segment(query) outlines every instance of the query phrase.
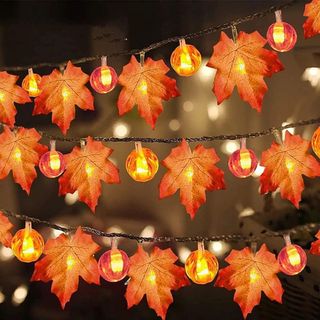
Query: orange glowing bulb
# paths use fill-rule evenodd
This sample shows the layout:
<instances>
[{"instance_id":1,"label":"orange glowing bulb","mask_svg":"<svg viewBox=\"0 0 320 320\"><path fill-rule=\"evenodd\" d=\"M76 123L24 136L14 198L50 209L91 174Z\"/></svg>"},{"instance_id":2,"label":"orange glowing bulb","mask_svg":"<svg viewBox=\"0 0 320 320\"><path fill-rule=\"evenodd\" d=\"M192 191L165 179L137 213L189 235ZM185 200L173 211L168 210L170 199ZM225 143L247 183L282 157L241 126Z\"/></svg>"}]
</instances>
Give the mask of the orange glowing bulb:
<instances>
[{"instance_id":1,"label":"orange glowing bulb","mask_svg":"<svg viewBox=\"0 0 320 320\"><path fill-rule=\"evenodd\" d=\"M87 162L85 165L85 170L88 177L92 177L94 171L94 167L89 163Z\"/></svg>"},{"instance_id":2,"label":"orange glowing bulb","mask_svg":"<svg viewBox=\"0 0 320 320\"><path fill-rule=\"evenodd\" d=\"M157 278L155 272L152 270L150 270L147 276L147 279L151 285L155 285L156 284L156 280Z\"/></svg>"},{"instance_id":3,"label":"orange glowing bulb","mask_svg":"<svg viewBox=\"0 0 320 320\"><path fill-rule=\"evenodd\" d=\"M246 72L246 68L244 60L240 57L238 57L235 64L235 68L238 73L242 75L244 75L248 72Z\"/></svg>"},{"instance_id":4,"label":"orange glowing bulb","mask_svg":"<svg viewBox=\"0 0 320 320\"><path fill-rule=\"evenodd\" d=\"M219 269L219 265L216 257L210 252L204 249L204 245L201 241L198 245L198 250L192 252L188 257L185 264L185 269L186 273L190 279L194 282L198 284L206 284L213 281Z\"/></svg>"},{"instance_id":5,"label":"orange glowing bulb","mask_svg":"<svg viewBox=\"0 0 320 320\"><path fill-rule=\"evenodd\" d=\"M154 177L158 170L159 166L159 162L157 156L150 149L146 148L142 148L141 143L135 143L135 149L128 156L126 162L126 169L128 173L135 181L142 182L146 182L150 180Z\"/></svg>"},{"instance_id":6,"label":"orange glowing bulb","mask_svg":"<svg viewBox=\"0 0 320 320\"><path fill-rule=\"evenodd\" d=\"M184 172L184 174L187 178L189 182L192 182L194 174L194 171L192 166L190 164L189 168L188 166Z\"/></svg>"},{"instance_id":7,"label":"orange glowing bulb","mask_svg":"<svg viewBox=\"0 0 320 320\"><path fill-rule=\"evenodd\" d=\"M23 89L27 91L28 92L30 97L36 97L40 95L41 91L39 87L41 80L41 76L38 74L33 73L33 71L31 67L29 70L28 68L28 74L23 80L22 85Z\"/></svg>"},{"instance_id":8,"label":"orange glowing bulb","mask_svg":"<svg viewBox=\"0 0 320 320\"><path fill-rule=\"evenodd\" d=\"M250 279L250 283L253 284L257 282L260 278L260 275L255 268L252 268L250 271L249 277Z\"/></svg>"},{"instance_id":9,"label":"orange glowing bulb","mask_svg":"<svg viewBox=\"0 0 320 320\"><path fill-rule=\"evenodd\" d=\"M44 248L44 241L41 235L36 231L32 229L31 222L26 222L25 228L20 230L16 233L12 239L11 246L12 250L14 254L20 261L29 263L38 260L42 253Z\"/></svg>"},{"instance_id":10,"label":"orange glowing bulb","mask_svg":"<svg viewBox=\"0 0 320 320\"><path fill-rule=\"evenodd\" d=\"M75 264L75 261L72 254L69 254L67 257L66 261L67 269L68 271L72 270Z\"/></svg>"},{"instance_id":11,"label":"orange glowing bulb","mask_svg":"<svg viewBox=\"0 0 320 320\"><path fill-rule=\"evenodd\" d=\"M184 39L179 40L180 44L172 53L170 60L171 65L175 72L181 76L190 76L197 72L201 65L201 60L202 60L200 52L192 45L187 45Z\"/></svg>"},{"instance_id":12,"label":"orange glowing bulb","mask_svg":"<svg viewBox=\"0 0 320 320\"><path fill-rule=\"evenodd\" d=\"M65 100L69 97L70 93L69 89L65 86L64 85L61 92L63 99L64 100Z\"/></svg>"},{"instance_id":13,"label":"orange glowing bulb","mask_svg":"<svg viewBox=\"0 0 320 320\"><path fill-rule=\"evenodd\" d=\"M311 141L311 145L314 152L317 156L319 159L320 157L320 128L319 126L313 134Z\"/></svg>"},{"instance_id":14,"label":"orange glowing bulb","mask_svg":"<svg viewBox=\"0 0 320 320\"><path fill-rule=\"evenodd\" d=\"M148 90L148 86L146 80L142 79L144 80L141 80L138 86L138 90L144 95L147 95Z\"/></svg>"},{"instance_id":15,"label":"orange glowing bulb","mask_svg":"<svg viewBox=\"0 0 320 320\"><path fill-rule=\"evenodd\" d=\"M289 173L292 173L295 167L295 165L294 161L289 158L286 158L285 161L285 165Z\"/></svg>"},{"instance_id":16,"label":"orange glowing bulb","mask_svg":"<svg viewBox=\"0 0 320 320\"><path fill-rule=\"evenodd\" d=\"M21 155L22 157L21 151L17 146L14 150L13 156L14 158L17 162L21 161Z\"/></svg>"}]
</instances>

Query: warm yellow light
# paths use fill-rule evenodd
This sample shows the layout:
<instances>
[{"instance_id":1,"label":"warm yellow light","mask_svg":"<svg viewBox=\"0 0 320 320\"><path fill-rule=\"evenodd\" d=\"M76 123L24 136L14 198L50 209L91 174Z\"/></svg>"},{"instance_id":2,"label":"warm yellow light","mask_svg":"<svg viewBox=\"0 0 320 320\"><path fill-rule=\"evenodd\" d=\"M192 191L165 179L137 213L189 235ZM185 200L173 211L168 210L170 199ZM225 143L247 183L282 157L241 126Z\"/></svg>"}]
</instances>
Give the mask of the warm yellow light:
<instances>
[{"instance_id":1,"label":"warm yellow light","mask_svg":"<svg viewBox=\"0 0 320 320\"><path fill-rule=\"evenodd\" d=\"M0 92L0 102L3 102L5 97L5 94L2 92Z\"/></svg>"},{"instance_id":2,"label":"warm yellow light","mask_svg":"<svg viewBox=\"0 0 320 320\"><path fill-rule=\"evenodd\" d=\"M26 235L23 240L22 247L22 255L25 257L32 256L35 252L34 243L32 238L28 235Z\"/></svg>"},{"instance_id":3,"label":"warm yellow light","mask_svg":"<svg viewBox=\"0 0 320 320\"><path fill-rule=\"evenodd\" d=\"M206 258L201 256L201 257L198 258L196 264L196 271L199 282L200 281L207 278L207 277L210 273L209 269L208 268L208 264Z\"/></svg>"},{"instance_id":4,"label":"warm yellow light","mask_svg":"<svg viewBox=\"0 0 320 320\"><path fill-rule=\"evenodd\" d=\"M193 65L191 57L189 53L186 45L185 44L182 48L182 52L180 58L180 69L184 71L184 72L188 72L193 71L194 66Z\"/></svg>"},{"instance_id":5,"label":"warm yellow light","mask_svg":"<svg viewBox=\"0 0 320 320\"><path fill-rule=\"evenodd\" d=\"M156 283L156 275L154 271L152 270L150 270L149 275L148 273L147 280L151 283L149 284L155 285Z\"/></svg>"},{"instance_id":6,"label":"warm yellow light","mask_svg":"<svg viewBox=\"0 0 320 320\"><path fill-rule=\"evenodd\" d=\"M287 250L287 254L291 265L294 266L300 265L301 261L301 258L298 251L297 250L294 246L288 246Z\"/></svg>"},{"instance_id":7,"label":"warm yellow light","mask_svg":"<svg viewBox=\"0 0 320 320\"><path fill-rule=\"evenodd\" d=\"M21 155L22 157L21 150L19 148L15 148L14 153L13 155L16 161L21 161Z\"/></svg>"},{"instance_id":8,"label":"warm yellow light","mask_svg":"<svg viewBox=\"0 0 320 320\"><path fill-rule=\"evenodd\" d=\"M61 163L60 158L58 153L54 151L50 152L50 154L49 165L52 170L59 170L61 165Z\"/></svg>"},{"instance_id":9,"label":"warm yellow light","mask_svg":"<svg viewBox=\"0 0 320 320\"><path fill-rule=\"evenodd\" d=\"M30 75L29 82L28 91L31 96L37 96L40 92L40 90L37 83L35 78L33 74L31 77Z\"/></svg>"},{"instance_id":10,"label":"warm yellow light","mask_svg":"<svg viewBox=\"0 0 320 320\"><path fill-rule=\"evenodd\" d=\"M106 67L101 67L101 76L100 74L101 83L105 86L107 86L111 84L112 80L112 78L111 73L109 68L105 66Z\"/></svg>"},{"instance_id":11,"label":"warm yellow light","mask_svg":"<svg viewBox=\"0 0 320 320\"><path fill-rule=\"evenodd\" d=\"M146 81L145 80L141 80L143 81L140 81L138 88L138 89L142 94L146 95L148 90L148 86Z\"/></svg>"},{"instance_id":12,"label":"warm yellow light","mask_svg":"<svg viewBox=\"0 0 320 320\"><path fill-rule=\"evenodd\" d=\"M72 254L68 255L66 262L67 266L67 270L69 270L73 269L74 265L75 265L75 261L72 255L70 255Z\"/></svg>"},{"instance_id":13,"label":"warm yellow light","mask_svg":"<svg viewBox=\"0 0 320 320\"><path fill-rule=\"evenodd\" d=\"M259 274L255 268L252 268L250 271L250 283L254 283L260 279L260 275Z\"/></svg>"},{"instance_id":14,"label":"warm yellow light","mask_svg":"<svg viewBox=\"0 0 320 320\"><path fill-rule=\"evenodd\" d=\"M185 171L184 173L187 178L189 182L192 182L193 177L194 173L193 167L191 166L189 166Z\"/></svg>"},{"instance_id":15,"label":"warm yellow light","mask_svg":"<svg viewBox=\"0 0 320 320\"><path fill-rule=\"evenodd\" d=\"M121 253L118 251L111 253L111 261L110 263L112 272L122 272L124 267L124 262Z\"/></svg>"},{"instance_id":16,"label":"warm yellow light","mask_svg":"<svg viewBox=\"0 0 320 320\"><path fill-rule=\"evenodd\" d=\"M275 23L273 30L273 39L276 44L281 44L285 41L285 37L284 26L281 22L279 23Z\"/></svg>"},{"instance_id":17,"label":"warm yellow light","mask_svg":"<svg viewBox=\"0 0 320 320\"><path fill-rule=\"evenodd\" d=\"M87 162L85 165L85 170L88 177L91 177L94 171L94 167L89 163Z\"/></svg>"},{"instance_id":18,"label":"warm yellow light","mask_svg":"<svg viewBox=\"0 0 320 320\"><path fill-rule=\"evenodd\" d=\"M142 180L144 177L148 177L150 175L149 168L147 161L143 153L140 153L137 158L136 163L136 171L140 178L141 176Z\"/></svg>"},{"instance_id":19,"label":"warm yellow light","mask_svg":"<svg viewBox=\"0 0 320 320\"><path fill-rule=\"evenodd\" d=\"M286 158L285 160L285 164L288 171L290 174L294 169L295 165L294 161L290 160L292 159Z\"/></svg>"},{"instance_id":20,"label":"warm yellow light","mask_svg":"<svg viewBox=\"0 0 320 320\"><path fill-rule=\"evenodd\" d=\"M68 98L70 94L70 92L68 88L64 86L62 89L62 96L64 100Z\"/></svg>"},{"instance_id":21,"label":"warm yellow light","mask_svg":"<svg viewBox=\"0 0 320 320\"><path fill-rule=\"evenodd\" d=\"M244 60L240 57L238 57L236 61L236 65L235 65L237 72L243 75L246 74L246 68Z\"/></svg>"},{"instance_id":22,"label":"warm yellow light","mask_svg":"<svg viewBox=\"0 0 320 320\"><path fill-rule=\"evenodd\" d=\"M241 150L240 153L240 165L242 169L250 169L252 164L251 156L249 151L247 150Z\"/></svg>"}]
</instances>

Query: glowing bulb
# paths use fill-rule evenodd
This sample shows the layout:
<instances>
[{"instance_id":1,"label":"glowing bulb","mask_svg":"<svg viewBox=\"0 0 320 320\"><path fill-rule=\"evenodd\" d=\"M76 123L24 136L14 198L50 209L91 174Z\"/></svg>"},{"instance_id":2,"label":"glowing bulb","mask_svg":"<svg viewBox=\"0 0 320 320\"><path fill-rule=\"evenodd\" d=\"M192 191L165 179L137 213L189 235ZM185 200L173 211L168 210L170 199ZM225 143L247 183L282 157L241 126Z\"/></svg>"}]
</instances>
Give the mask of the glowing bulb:
<instances>
[{"instance_id":1,"label":"glowing bulb","mask_svg":"<svg viewBox=\"0 0 320 320\"><path fill-rule=\"evenodd\" d=\"M246 73L246 68L244 60L240 57L238 57L236 62L235 67L238 72L239 73L243 75L247 74Z\"/></svg>"},{"instance_id":2,"label":"glowing bulb","mask_svg":"<svg viewBox=\"0 0 320 320\"><path fill-rule=\"evenodd\" d=\"M274 42L277 44L282 44L284 41L285 40L284 27L282 23L276 23L273 28L273 34L272 34Z\"/></svg>"},{"instance_id":3,"label":"glowing bulb","mask_svg":"<svg viewBox=\"0 0 320 320\"><path fill-rule=\"evenodd\" d=\"M36 97L40 95L41 91L39 87L39 85L41 81L41 76L38 74L34 74L32 68L31 68L29 69L28 70L28 74L23 80L22 85L23 89L27 91L28 92L30 97Z\"/></svg>"},{"instance_id":4,"label":"glowing bulb","mask_svg":"<svg viewBox=\"0 0 320 320\"><path fill-rule=\"evenodd\" d=\"M111 84L112 80L111 73L109 68L101 68L101 83L105 86L107 86Z\"/></svg>"},{"instance_id":5,"label":"glowing bulb","mask_svg":"<svg viewBox=\"0 0 320 320\"><path fill-rule=\"evenodd\" d=\"M285 164L288 171L290 173L294 170L295 164L291 159L287 158L285 160Z\"/></svg>"},{"instance_id":6,"label":"glowing bulb","mask_svg":"<svg viewBox=\"0 0 320 320\"><path fill-rule=\"evenodd\" d=\"M200 281L204 278L208 276L209 273L208 264L205 258L201 257L197 259L196 266L196 271L200 280Z\"/></svg>"},{"instance_id":7,"label":"glowing bulb","mask_svg":"<svg viewBox=\"0 0 320 320\"><path fill-rule=\"evenodd\" d=\"M87 162L85 165L85 170L88 177L92 177L93 171L94 173L94 168L91 164Z\"/></svg>"},{"instance_id":8,"label":"glowing bulb","mask_svg":"<svg viewBox=\"0 0 320 320\"><path fill-rule=\"evenodd\" d=\"M122 272L124 267L124 264L121 253L118 251L116 251L111 253L111 264L110 262L112 272Z\"/></svg>"},{"instance_id":9,"label":"glowing bulb","mask_svg":"<svg viewBox=\"0 0 320 320\"><path fill-rule=\"evenodd\" d=\"M34 244L32 239L29 235L24 237L22 245L22 254L26 256L31 255L33 255L35 251Z\"/></svg>"},{"instance_id":10,"label":"glowing bulb","mask_svg":"<svg viewBox=\"0 0 320 320\"><path fill-rule=\"evenodd\" d=\"M189 53L188 52L186 47L183 47L183 50L181 54L180 63L180 69L181 69L185 72L189 72L193 71L193 67L191 58Z\"/></svg>"},{"instance_id":11,"label":"glowing bulb","mask_svg":"<svg viewBox=\"0 0 320 320\"><path fill-rule=\"evenodd\" d=\"M251 167L252 162L251 158L251 154L250 154L249 150L245 149L240 152L240 165L242 168L243 169L250 169Z\"/></svg>"},{"instance_id":12,"label":"glowing bulb","mask_svg":"<svg viewBox=\"0 0 320 320\"><path fill-rule=\"evenodd\" d=\"M15 148L14 153L14 157L16 161L21 161L21 155L22 157L21 150L19 148Z\"/></svg>"},{"instance_id":13,"label":"glowing bulb","mask_svg":"<svg viewBox=\"0 0 320 320\"><path fill-rule=\"evenodd\" d=\"M192 182L194 173L193 167L191 166L190 166L185 170L184 174L187 178L189 182Z\"/></svg>"},{"instance_id":14,"label":"glowing bulb","mask_svg":"<svg viewBox=\"0 0 320 320\"><path fill-rule=\"evenodd\" d=\"M72 254L68 255L66 262L67 268L67 270L72 270L75 264L75 261L72 255L70 255Z\"/></svg>"},{"instance_id":15,"label":"glowing bulb","mask_svg":"<svg viewBox=\"0 0 320 320\"><path fill-rule=\"evenodd\" d=\"M49 165L52 170L56 170L60 169L61 163L60 158L57 152L55 153L50 153L50 156Z\"/></svg>"},{"instance_id":16,"label":"glowing bulb","mask_svg":"<svg viewBox=\"0 0 320 320\"><path fill-rule=\"evenodd\" d=\"M149 275L148 273L147 279L150 283L151 285L155 285L156 283L156 275L154 271L152 270L150 270Z\"/></svg>"},{"instance_id":17,"label":"glowing bulb","mask_svg":"<svg viewBox=\"0 0 320 320\"><path fill-rule=\"evenodd\" d=\"M148 90L148 86L146 81L143 78L142 82L141 80L138 86L138 90L144 95L146 95Z\"/></svg>"},{"instance_id":18,"label":"glowing bulb","mask_svg":"<svg viewBox=\"0 0 320 320\"><path fill-rule=\"evenodd\" d=\"M250 276L250 283L252 284L256 282L260 279L260 275L259 274L255 268L252 268L250 271L249 278Z\"/></svg>"},{"instance_id":19,"label":"glowing bulb","mask_svg":"<svg viewBox=\"0 0 320 320\"><path fill-rule=\"evenodd\" d=\"M287 252L290 263L292 266L296 266L300 264L301 263L301 259L299 254L297 250L294 246L290 246L292 247L287 248Z\"/></svg>"},{"instance_id":20,"label":"glowing bulb","mask_svg":"<svg viewBox=\"0 0 320 320\"><path fill-rule=\"evenodd\" d=\"M62 96L65 101L68 97L69 97L70 93L69 89L67 87L63 86L62 91Z\"/></svg>"}]
</instances>

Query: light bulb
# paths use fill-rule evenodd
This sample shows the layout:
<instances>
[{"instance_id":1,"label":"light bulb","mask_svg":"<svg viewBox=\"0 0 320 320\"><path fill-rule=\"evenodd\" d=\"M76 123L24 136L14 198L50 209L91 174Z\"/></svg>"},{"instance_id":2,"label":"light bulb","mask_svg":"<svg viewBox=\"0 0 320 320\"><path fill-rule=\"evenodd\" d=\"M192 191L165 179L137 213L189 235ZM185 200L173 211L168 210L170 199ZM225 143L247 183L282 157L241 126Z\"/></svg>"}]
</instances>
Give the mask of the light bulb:
<instances>
[{"instance_id":1,"label":"light bulb","mask_svg":"<svg viewBox=\"0 0 320 320\"><path fill-rule=\"evenodd\" d=\"M85 166L85 170L88 177L92 177L94 170L94 168L90 163L86 162Z\"/></svg>"},{"instance_id":2,"label":"light bulb","mask_svg":"<svg viewBox=\"0 0 320 320\"><path fill-rule=\"evenodd\" d=\"M75 264L75 261L72 254L69 254L67 257L66 263L67 267L67 269L68 271L72 270Z\"/></svg>"},{"instance_id":3,"label":"light bulb","mask_svg":"<svg viewBox=\"0 0 320 320\"><path fill-rule=\"evenodd\" d=\"M21 161L21 155L22 157L21 151L17 146L14 150L13 156L16 161Z\"/></svg>"},{"instance_id":4,"label":"light bulb","mask_svg":"<svg viewBox=\"0 0 320 320\"><path fill-rule=\"evenodd\" d=\"M61 94L62 94L63 100L65 100L69 97L70 93L69 89L65 86L63 86Z\"/></svg>"},{"instance_id":5,"label":"light bulb","mask_svg":"<svg viewBox=\"0 0 320 320\"><path fill-rule=\"evenodd\" d=\"M39 87L41 80L41 76L38 74L33 73L32 67L28 69L28 74L23 80L22 85L23 89L27 91L30 97L36 97L40 95L41 91Z\"/></svg>"},{"instance_id":6,"label":"light bulb","mask_svg":"<svg viewBox=\"0 0 320 320\"><path fill-rule=\"evenodd\" d=\"M289 173L292 173L295 167L295 165L294 161L289 158L285 158L285 165Z\"/></svg>"},{"instance_id":7,"label":"light bulb","mask_svg":"<svg viewBox=\"0 0 320 320\"><path fill-rule=\"evenodd\" d=\"M147 279L151 285L155 285L156 283L156 275L154 271L152 270L150 270L148 274Z\"/></svg>"},{"instance_id":8,"label":"light bulb","mask_svg":"<svg viewBox=\"0 0 320 320\"><path fill-rule=\"evenodd\" d=\"M190 165L184 172L184 174L187 178L189 182L192 182L194 173L193 167Z\"/></svg>"},{"instance_id":9,"label":"light bulb","mask_svg":"<svg viewBox=\"0 0 320 320\"><path fill-rule=\"evenodd\" d=\"M148 86L146 80L142 79L144 80L141 80L138 86L138 90L144 95L147 95L148 90Z\"/></svg>"},{"instance_id":10,"label":"light bulb","mask_svg":"<svg viewBox=\"0 0 320 320\"><path fill-rule=\"evenodd\" d=\"M240 57L237 57L236 63L235 66L236 70L239 74L244 75L246 74L246 68L244 60Z\"/></svg>"},{"instance_id":11,"label":"light bulb","mask_svg":"<svg viewBox=\"0 0 320 320\"><path fill-rule=\"evenodd\" d=\"M250 276L250 283L253 284L257 282L260 278L260 276L256 269L254 268L253 267L250 271L249 278Z\"/></svg>"}]
</instances>

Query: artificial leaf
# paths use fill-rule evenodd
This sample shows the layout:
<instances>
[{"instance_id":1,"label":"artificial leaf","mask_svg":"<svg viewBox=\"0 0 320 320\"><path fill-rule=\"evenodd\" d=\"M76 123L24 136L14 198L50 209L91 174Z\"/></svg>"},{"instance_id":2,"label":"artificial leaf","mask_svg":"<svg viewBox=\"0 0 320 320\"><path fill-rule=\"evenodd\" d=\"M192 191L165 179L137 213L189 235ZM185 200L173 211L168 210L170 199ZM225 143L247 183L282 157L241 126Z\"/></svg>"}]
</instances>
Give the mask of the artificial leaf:
<instances>
[{"instance_id":1,"label":"artificial leaf","mask_svg":"<svg viewBox=\"0 0 320 320\"><path fill-rule=\"evenodd\" d=\"M223 287L229 290L235 290L234 301L239 304L245 319L248 314L252 312L253 308L260 303L262 290L269 299L282 303L282 299L283 289L281 283L276 274L280 271L275 255L268 251L268 249L264 243L256 254L254 254L251 249L247 247L241 250L232 250L228 257L224 260L230 264L219 271L218 277L215 284L216 287Z\"/></svg>"},{"instance_id":2,"label":"artificial leaf","mask_svg":"<svg viewBox=\"0 0 320 320\"><path fill-rule=\"evenodd\" d=\"M231 96L235 86L237 86L240 97L258 111L261 111L262 103L263 98L268 88L264 80L265 75L269 77L274 73L281 71L283 67L275 52L263 48L267 41L256 31L249 34L240 31L236 43L223 32L221 34L220 41L214 46L212 55L208 62L207 66L217 69L214 81L213 90L216 96L218 104Z\"/></svg>"},{"instance_id":3,"label":"artificial leaf","mask_svg":"<svg viewBox=\"0 0 320 320\"><path fill-rule=\"evenodd\" d=\"M260 176L260 182L261 186L260 190L261 194L272 192L279 188L281 193L282 198L289 199L298 209L301 198L301 194L304 188L304 183L302 175L312 178L320 175L320 165L316 159L311 155L307 153L310 145L309 141L304 140L298 135L293 135L286 131L285 140L282 145L274 142L270 148L262 153L261 161L261 165L265 167L264 173Z\"/></svg>"},{"instance_id":4,"label":"artificial leaf","mask_svg":"<svg viewBox=\"0 0 320 320\"><path fill-rule=\"evenodd\" d=\"M9 220L7 216L5 216L0 210L0 242L6 247L11 247L11 243L12 235L10 231L11 230L13 226Z\"/></svg>"},{"instance_id":5,"label":"artificial leaf","mask_svg":"<svg viewBox=\"0 0 320 320\"><path fill-rule=\"evenodd\" d=\"M7 127L4 127L4 132L0 134L0 179L6 178L12 169L14 181L17 183L29 194L32 183L37 176L35 166L38 165L40 156L49 149L47 147L38 143L41 138L40 134L34 129L28 129L22 128L12 131Z\"/></svg>"},{"instance_id":6,"label":"artificial leaf","mask_svg":"<svg viewBox=\"0 0 320 320\"><path fill-rule=\"evenodd\" d=\"M88 283L100 284L100 279L97 262L93 256L100 248L92 239L91 235L85 234L79 227L74 235L69 236L62 234L55 239L50 239L46 242L43 254L46 256L36 263L34 272L30 281L40 281L47 282L52 281L51 292L55 294L60 301L63 310L66 304L70 299L72 294L78 290L79 276Z\"/></svg>"},{"instance_id":7,"label":"artificial leaf","mask_svg":"<svg viewBox=\"0 0 320 320\"><path fill-rule=\"evenodd\" d=\"M192 152L187 142L184 139L179 146L172 149L169 155L162 163L168 170L162 179L159 187L161 199L172 195L180 188L180 200L192 218L194 218L196 213L199 208L206 200L206 190L210 191L215 190L224 189L225 187L223 171L214 165L220 160L213 148L207 149L202 145L197 145Z\"/></svg>"},{"instance_id":8,"label":"artificial leaf","mask_svg":"<svg viewBox=\"0 0 320 320\"><path fill-rule=\"evenodd\" d=\"M119 82L123 87L120 93L117 105L119 110L119 114L122 115L128 112L136 105L137 105L140 116L144 118L149 125L153 128L160 113L163 111L162 100L168 101L170 99L176 97L180 94L176 85L176 80L165 75L169 70L169 69L162 59L157 61L147 58L142 67L133 55L130 61L127 65L123 67L123 71L119 77Z\"/></svg>"},{"instance_id":9,"label":"artificial leaf","mask_svg":"<svg viewBox=\"0 0 320 320\"><path fill-rule=\"evenodd\" d=\"M79 200L85 202L91 209L94 212L101 193L101 184L100 180L110 184L119 183L120 181L118 169L108 158L112 154L112 149L104 146L101 142L95 141L89 136L87 139L86 145L82 147L74 147L70 154L65 155L66 166L66 170L63 175L59 178L59 194L63 195L77 191L79 196Z\"/></svg>"},{"instance_id":10,"label":"artificial leaf","mask_svg":"<svg viewBox=\"0 0 320 320\"><path fill-rule=\"evenodd\" d=\"M304 32L304 36L305 38L309 38L320 33L320 0L314 0L309 3L305 5L304 16L308 18L306 20L303 26Z\"/></svg>"},{"instance_id":11,"label":"artificial leaf","mask_svg":"<svg viewBox=\"0 0 320 320\"><path fill-rule=\"evenodd\" d=\"M14 103L24 104L31 101L31 100L27 92L20 87L16 83L19 77L14 75L9 74L3 70L0 74L0 122L4 123L13 128L15 121L15 116L17 112Z\"/></svg>"},{"instance_id":12,"label":"artificial leaf","mask_svg":"<svg viewBox=\"0 0 320 320\"><path fill-rule=\"evenodd\" d=\"M316 255L320 256L320 231L318 231L318 232L315 236L318 240L315 241L311 243L310 253L314 255Z\"/></svg>"},{"instance_id":13,"label":"artificial leaf","mask_svg":"<svg viewBox=\"0 0 320 320\"><path fill-rule=\"evenodd\" d=\"M71 122L75 117L75 105L84 110L94 110L93 97L90 91L85 85L89 81L89 76L82 71L81 68L75 66L69 61L63 73L56 69L54 69L50 75L43 76L40 83L41 93L35 100L35 105L33 113L34 115L43 114L48 114L52 111L52 122L58 125L62 132L65 134L69 128Z\"/></svg>"},{"instance_id":14,"label":"artificial leaf","mask_svg":"<svg viewBox=\"0 0 320 320\"><path fill-rule=\"evenodd\" d=\"M128 274L130 278L125 297L129 308L140 303L145 294L146 296L149 307L155 310L158 316L165 319L168 308L173 301L171 290L177 290L180 288L189 284L183 268L174 264L178 259L173 252L169 249L162 250L157 247L155 247L150 255L144 251L143 247L139 246L137 252L130 259L130 268Z\"/></svg>"}]
</instances>

